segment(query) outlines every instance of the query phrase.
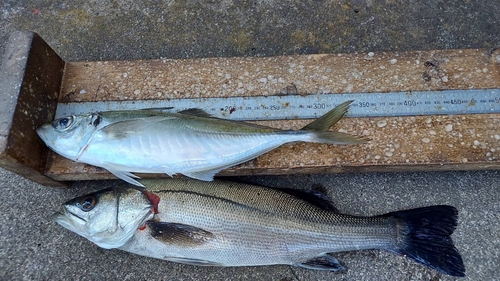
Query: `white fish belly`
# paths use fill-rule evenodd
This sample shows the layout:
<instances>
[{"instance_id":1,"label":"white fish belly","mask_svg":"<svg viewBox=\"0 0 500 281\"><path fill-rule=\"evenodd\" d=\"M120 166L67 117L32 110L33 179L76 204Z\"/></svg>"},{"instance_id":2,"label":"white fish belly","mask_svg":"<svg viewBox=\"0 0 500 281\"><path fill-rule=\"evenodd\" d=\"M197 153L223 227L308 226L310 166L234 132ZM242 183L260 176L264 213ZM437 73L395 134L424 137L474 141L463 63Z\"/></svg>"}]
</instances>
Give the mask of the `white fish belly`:
<instances>
[{"instance_id":1,"label":"white fish belly","mask_svg":"<svg viewBox=\"0 0 500 281\"><path fill-rule=\"evenodd\" d=\"M277 241L268 235L270 232L255 233L255 227L248 226L248 228L243 226L238 229L241 231L245 229L249 232L242 237L240 232L226 230L222 233L214 232L215 236L212 240L200 245L190 246L186 246L175 244L168 244L154 238L149 234L149 228L142 230L138 230L132 239L119 249L136 254L166 260L189 263L188 260L198 260L205 261L207 265L230 266L248 266L282 264L294 264L289 254L284 241Z\"/></svg>"},{"instance_id":2,"label":"white fish belly","mask_svg":"<svg viewBox=\"0 0 500 281\"><path fill-rule=\"evenodd\" d=\"M172 261L188 263L192 260L204 261L206 265L231 266L256 266L281 264L288 265L296 265L326 253L366 249L383 249L392 243L389 239L385 240L380 237L369 239L365 233L349 234L312 232L308 233L301 230L301 233L288 229L289 233L285 233L286 229L270 228L266 229L257 227L253 225L241 226L233 230L227 229L222 233L214 232L216 238L206 243L195 246L184 246L176 244L168 244L154 238L149 233L149 229L138 230L132 239L119 249L144 256Z\"/></svg>"},{"instance_id":3,"label":"white fish belly","mask_svg":"<svg viewBox=\"0 0 500 281\"><path fill-rule=\"evenodd\" d=\"M301 263L325 253L352 250L389 248L394 242L394 231L389 222L383 222L376 225L367 221L371 218L359 218L351 223L342 215L321 210L297 200L271 190L249 186L239 189L228 189L216 181L211 183L211 188L204 189L196 188L197 180L190 183L178 184L178 188L167 190L156 190L151 186L147 187L161 198L154 221L187 225L212 233L211 237L202 243L190 244L179 242L166 242L151 236L149 228L138 230L133 238L120 249L141 255L174 261L191 260L202 260L213 265L232 266L245 266ZM324 218L321 222L313 222L306 218L295 218L303 215Z\"/></svg>"},{"instance_id":4,"label":"white fish belly","mask_svg":"<svg viewBox=\"0 0 500 281\"><path fill-rule=\"evenodd\" d=\"M288 142L303 140L307 138L307 134L290 135L282 134L221 134L192 132L188 131L169 134L164 132L136 135L121 139L97 135L91 141L77 161L107 168L111 166L112 168L130 172L159 173L175 174L216 169L221 169L247 161Z\"/></svg>"}]
</instances>

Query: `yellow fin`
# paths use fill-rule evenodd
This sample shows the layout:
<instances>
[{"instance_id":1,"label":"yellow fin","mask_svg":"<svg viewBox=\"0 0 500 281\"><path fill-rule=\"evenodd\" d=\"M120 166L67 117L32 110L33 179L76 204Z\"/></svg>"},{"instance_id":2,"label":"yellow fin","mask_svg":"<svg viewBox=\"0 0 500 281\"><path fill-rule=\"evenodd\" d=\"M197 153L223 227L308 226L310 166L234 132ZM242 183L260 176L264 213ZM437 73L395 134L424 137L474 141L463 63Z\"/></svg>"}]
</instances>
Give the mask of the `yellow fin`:
<instances>
[{"instance_id":1,"label":"yellow fin","mask_svg":"<svg viewBox=\"0 0 500 281\"><path fill-rule=\"evenodd\" d=\"M348 110L349 106L354 100L350 100L343 103L339 105L325 114L319 118L310 123L300 130L318 131L323 132L321 131L326 131L332 126L336 124L345 114Z\"/></svg>"}]
</instances>

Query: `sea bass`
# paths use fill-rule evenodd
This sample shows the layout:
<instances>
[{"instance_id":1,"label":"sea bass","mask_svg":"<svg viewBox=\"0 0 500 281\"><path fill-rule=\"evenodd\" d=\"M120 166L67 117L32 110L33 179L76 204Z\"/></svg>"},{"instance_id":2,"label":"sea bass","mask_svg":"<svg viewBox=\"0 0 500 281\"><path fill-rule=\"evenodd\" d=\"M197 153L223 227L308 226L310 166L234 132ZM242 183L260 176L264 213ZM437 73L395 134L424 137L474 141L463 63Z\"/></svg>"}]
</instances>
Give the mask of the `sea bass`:
<instances>
[{"instance_id":1,"label":"sea bass","mask_svg":"<svg viewBox=\"0 0 500 281\"><path fill-rule=\"evenodd\" d=\"M216 173L224 169L252 159L286 143L299 141L334 144L357 144L365 142L365 139L338 132L326 131L346 114L349 104L353 101L347 101L338 106L300 130L281 130L249 123L228 120L211 117L199 108L174 113L156 110L112 111L64 117L44 125L37 129L38 134L47 146L59 154L74 161L85 163L104 168L119 178L132 184L140 186L133 173L165 173L171 176L178 173L204 181L211 181Z\"/></svg>"},{"instance_id":2,"label":"sea bass","mask_svg":"<svg viewBox=\"0 0 500 281\"><path fill-rule=\"evenodd\" d=\"M55 222L106 249L115 248L144 256L195 265L218 266L253 266L283 264L319 270L340 271L346 269L329 253L368 249L380 249L404 256L446 274L454 276L464 276L465 270L461 257L450 236L457 225L457 211L454 207L445 205L426 207L368 217L341 214L324 194L317 191L303 191L287 189L276 189L242 183L219 181L206 182L188 179L155 179L140 181L148 190L132 186L117 186L71 200L63 204L61 212L54 214Z\"/></svg>"}]
</instances>

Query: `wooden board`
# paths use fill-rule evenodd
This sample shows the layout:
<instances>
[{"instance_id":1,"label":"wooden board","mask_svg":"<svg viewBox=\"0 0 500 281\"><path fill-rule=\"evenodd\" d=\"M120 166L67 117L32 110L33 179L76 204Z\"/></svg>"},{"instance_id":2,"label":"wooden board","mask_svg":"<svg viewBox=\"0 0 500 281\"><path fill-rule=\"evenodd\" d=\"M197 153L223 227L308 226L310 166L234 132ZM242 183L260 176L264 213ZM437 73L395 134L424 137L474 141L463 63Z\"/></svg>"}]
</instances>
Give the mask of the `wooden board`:
<instances>
[{"instance_id":1,"label":"wooden board","mask_svg":"<svg viewBox=\"0 0 500 281\"><path fill-rule=\"evenodd\" d=\"M115 178L103 169L70 161L48 150L36 134L35 128L53 119L57 102L129 100L274 95L283 94L335 93L500 88L500 51L478 50L452 50L393 53L325 54L278 57L212 58L181 60L162 59L142 61L64 62L37 34L29 32L16 32L11 36L0 72L1 98L0 125L0 166L45 185L64 186L60 181ZM379 171L500 169L500 114L446 115L425 116L358 118L343 118L333 130L371 137L370 143L354 146L341 146L299 143L288 144L248 162L222 171L219 175L243 175ZM284 121L262 121L257 123L284 129L299 129L311 120L288 120ZM141 177L166 177L166 175L156 174Z\"/></svg>"},{"instance_id":2,"label":"wooden board","mask_svg":"<svg viewBox=\"0 0 500 281\"><path fill-rule=\"evenodd\" d=\"M281 93L288 86L295 85L299 94L318 93L373 92L464 89L500 88L499 51L492 53L486 50L444 50L435 51L396 53L345 54L331 55L326 54L260 58L256 57L234 58L217 58L178 60L124 61L84 62L67 62L59 102L187 98L243 96L263 96Z\"/></svg>"},{"instance_id":3,"label":"wooden board","mask_svg":"<svg viewBox=\"0 0 500 281\"><path fill-rule=\"evenodd\" d=\"M368 136L372 139L368 144L355 146L343 146L297 143L285 145L246 163L230 168L219 173L224 176L247 175L309 173L327 173L350 172L381 171L449 170L492 169L499 169L500 133L500 119L499 115L479 115L415 117L353 118L346 119L337 127L340 131ZM52 153L47 173L50 177L60 180L108 179L114 177L103 169L76 163ZM298 128L306 123L305 120L295 121L275 121L258 123L285 128ZM141 175L141 177L161 177L165 175Z\"/></svg>"},{"instance_id":4,"label":"wooden board","mask_svg":"<svg viewBox=\"0 0 500 281\"><path fill-rule=\"evenodd\" d=\"M16 32L10 37L0 70L0 166L8 170L45 185L64 187L64 184L44 176L47 156L49 150L37 135L35 129L54 117L64 66L64 62L37 34L30 32Z\"/></svg>"},{"instance_id":5,"label":"wooden board","mask_svg":"<svg viewBox=\"0 0 500 281\"><path fill-rule=\"evenodd\" d=\"M299 94L326 92L364 92L500 88L500 53L483 50L445 50L421 52L312 55L260 58L219 58L176 60L86 62L67 63L59 98L59 102L84 101L160 99L271 95L288 92L287 88L297 89ZM302 143L288 144L246 163L220 172L223 176L242 175L376 171L500 169L500 114L483 114L478 115L390 117L370 118L345 118L333 129L372 138L368 144L356 146L340 146ZM114 177L102 169L72 162L52 153L47 168L47 175L58 180L105 179ZM310 120L283 121L264 121L256 123L284 129L298 129ZM166 175L140 175L144 177L163 177Z\"/></svg>"}]
</instances>

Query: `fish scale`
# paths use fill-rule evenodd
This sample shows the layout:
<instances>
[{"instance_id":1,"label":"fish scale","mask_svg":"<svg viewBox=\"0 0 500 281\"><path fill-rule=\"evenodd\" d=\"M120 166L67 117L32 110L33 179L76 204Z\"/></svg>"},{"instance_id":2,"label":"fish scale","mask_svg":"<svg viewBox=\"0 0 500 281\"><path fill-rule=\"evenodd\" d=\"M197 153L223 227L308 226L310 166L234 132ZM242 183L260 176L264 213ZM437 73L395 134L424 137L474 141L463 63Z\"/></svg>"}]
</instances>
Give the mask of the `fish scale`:
<instances>
[{"instance_id":1,"label":"fish scale","mask_svg":"<svg viewBox=\"0 0 500 281\"><path fill-rule=\"evenodd\" d=\"M229 266L250 266L284 264L318 270L341 271L346 269L330 253L353 250L378 249L393 252L452 276L464 276L465 271L462 260L450 237L457 225L457 210L450 206L433 206L401 211L370 217L364 217L341 214L325 199L325 195L303 191L280 190L240 183L221 181L206 182L186 179L141 180L148 190L127 186L119 186L68 201L61 212L54 216L58 223L104 248L116 248L133 253L150 257L196 265ZM104 223L117 220L119 226L128 225L126 228Z\"/></svg>"},{"instance_id":2,"label":"fish scale","mask_svg":"<svg viewBox=\"0 0 500 281\"><path fill-rule=\"evenodd\" d=\"M232 188L218 182L211 183L202 189L194 182L175 180L172 185L179 188L168 190L153 186L148 180L142 181L151 192L155 192L164 198L165 203L160 202L157 218L161 221L170 221L188 224L204 229L212 230L213 225L228 224L223 235L227 237L232 221L235 227L233 235L239 240L258 245L267 239L275 239L279 241L286 241L288 251L287 255L298 256L305 260L304 256L314 257L320 252L335 249L342 251L362 249L366 247L372 248L373 245L386 246L394 242L387 233L393 233L394 229L387 219L375 218L354 218L325 211L292 196L286 196L272 189L258 188L252 185L245 185L237 184L238 188ZM246 248L237 249L232 247L231 251L242 251L252 263L258 262ZM257 251L268 252L267 247L259 246ZM267 255L273 255L274 248ZM289 264L298 260L289 260ZM374 230L375 224L379 227ZM208 259L216 259L215 256Z\"/></svg>"},{"instance_id":3,"label":"fish scale","mask_svg":"<svg viewBox=\"0 0 500 281\"><path fill-rule=\"evenodd\" d=\"M328 131L346 112L351 101L346 101L300 130L281 130L265 126L210 117L204 112L198 109L192 109L174 113L157 110L112 111L63 117L38 128L37 133L50 148L69 159L105 168L116 176L134 185L141 186L132 173L164 173L171 176L178 173L204 181L211 181L219 171L255 158L283 144L297 141L336 144L360 144L366 142L365 139L338 132ZM150 145L154 138L161 139L161 150Z\"/></svg>"}]
</instances>

